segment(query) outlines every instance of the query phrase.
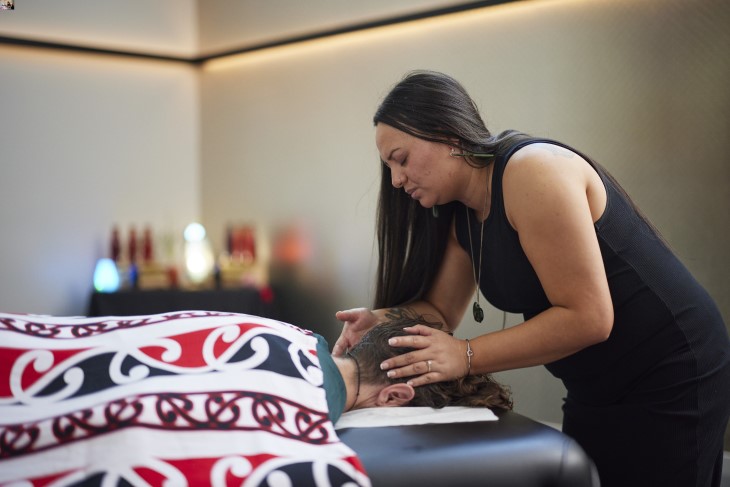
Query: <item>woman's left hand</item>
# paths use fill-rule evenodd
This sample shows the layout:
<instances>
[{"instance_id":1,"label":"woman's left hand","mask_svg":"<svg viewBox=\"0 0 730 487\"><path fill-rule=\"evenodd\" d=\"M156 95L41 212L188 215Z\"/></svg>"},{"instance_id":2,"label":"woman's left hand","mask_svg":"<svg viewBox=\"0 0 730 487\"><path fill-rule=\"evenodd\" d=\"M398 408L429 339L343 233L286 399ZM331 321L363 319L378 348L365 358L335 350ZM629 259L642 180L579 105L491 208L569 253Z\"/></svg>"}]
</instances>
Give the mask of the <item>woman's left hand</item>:
<instances>
[{"instance_id":1,"label":"woman's left hand","mask_svg":"<svg viewBox=\"0 0 730 487\"><path fill-rule=\"evenodd\" d=\"M414 350L387 360L381 364L381 369L387 370L388 376L392 378L416 376L407 382L414 387L431 383L457 379L465 376L468 372L467 347L465 341L457 339L445 332L423 325L403 328L410 336L393 337L389 341L389 345L393 347L401 347L414 348Z\"/></svg>"}]
</instances>

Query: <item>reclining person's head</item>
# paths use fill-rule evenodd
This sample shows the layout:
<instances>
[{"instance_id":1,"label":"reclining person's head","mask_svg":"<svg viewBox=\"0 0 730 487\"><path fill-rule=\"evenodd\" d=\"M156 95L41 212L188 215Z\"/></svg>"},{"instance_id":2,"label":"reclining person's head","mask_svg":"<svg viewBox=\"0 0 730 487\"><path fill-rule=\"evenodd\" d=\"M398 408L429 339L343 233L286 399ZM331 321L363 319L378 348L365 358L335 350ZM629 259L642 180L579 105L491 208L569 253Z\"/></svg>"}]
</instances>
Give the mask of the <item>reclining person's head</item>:
<instances>
[{"instance_id":1,"label":"reclining person's head","mask_svg":"<svg viewBox=\"0 0 730 487\"><path fill-rule=\"evenodd\" d=\"M380 324L371 330L348 352L356 361L360 369L360 379L363 384L379 385L387 392L390 386L396 386L392 402L377 404L384 406L424 406L438 408L453 406L486 407L503 410L513 409L510 389L495 381L489 374L471 375L456 380L434 383L413 388L406 384L408 378L389 378L380 368L380 364L387 359L412 351L412 348L390 346L387 341L393 337L410 335L403 328L420 324L440 329L441 324L426 321L420 316L412 315Z\"/></svg>"}]
</instances>

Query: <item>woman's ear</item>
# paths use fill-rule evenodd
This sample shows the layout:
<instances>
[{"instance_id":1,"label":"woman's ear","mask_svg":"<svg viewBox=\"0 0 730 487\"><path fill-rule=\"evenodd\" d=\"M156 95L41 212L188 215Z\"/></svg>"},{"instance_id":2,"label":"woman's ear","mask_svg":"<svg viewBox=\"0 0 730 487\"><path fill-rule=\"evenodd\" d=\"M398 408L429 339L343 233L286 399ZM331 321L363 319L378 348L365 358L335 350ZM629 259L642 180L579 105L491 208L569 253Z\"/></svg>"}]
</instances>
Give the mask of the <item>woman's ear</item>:
<instances>
[{"instance_id":1,"label":"woman's ear","mask_svg":"<svg viewBox=\"0 0 730 487\"><path fill-rule=\"evenodd\" d=\"M395 407L407 405L412 400L415 395L415 391L413 387L404 383L396 383L384 387L378 394L376 402L376 407Z\"/></svg>"}]
</instances>

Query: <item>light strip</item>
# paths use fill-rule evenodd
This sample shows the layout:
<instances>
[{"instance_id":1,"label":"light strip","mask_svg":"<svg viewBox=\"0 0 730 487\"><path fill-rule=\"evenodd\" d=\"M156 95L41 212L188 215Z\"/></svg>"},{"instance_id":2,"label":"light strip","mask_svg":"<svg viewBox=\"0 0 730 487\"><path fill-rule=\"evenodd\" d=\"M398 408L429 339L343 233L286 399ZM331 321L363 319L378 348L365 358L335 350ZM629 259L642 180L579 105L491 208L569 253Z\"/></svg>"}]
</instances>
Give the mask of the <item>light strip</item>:
<instances>
[{"instance_id":1,"label":"light strip","mask_svg":"<svg viewBox=\"0 0 730 487\"><path fill-rule=\"evenodd\" d=\"M264 43L242 47L191 58L163 55L148 54L139 52L88 47L80 45L49 42L10 37L0 37L0 44L4 44L98 54L103 54L119 56L127 56L165 61L184 62L194 64L201 64L209 61L223 59L243 54L266 50L277 47L299 44L351 33L364 31L426 19L464 12L471 10L517 2L525 0L480 0L449 7L440 8L371 22L355 24L339 28L311 33L299 36L279 39Z\"/></svg>"},{"instance_id":2,"label":"light strip","mask_svg":"<svg viewBox=\"0 0 730 487\"><path fill-rule=\"evenodd\" d=\"M265 43L225 51L197 58L192 62L201 63L216 59L268 49L338 36L344 34L358 32L425 19L494 6L517 2L522 0L481 0L448 7L441 8L374 21L337 28L289 38L284 38Z\"/></svg>"},{"instance_id":3,"label":"light strip","mask_svg":"<svg viewBox=\"0 0 730 487\"><path fill-rule=\"evenodd\" d=\"M374 39L379 41L388 40L395 43L414 32L430 32L430 30L450 26L463 26L467 23L484 21L485 16L492 18L500 12L504 14L511 14L529 9L537 0L514 0L507 2L489 2L491 5L455 11L435 16L423 16L403 22L385 23L365 29L352 30L338 34L336 40L334 35L317 37L292 43L279 44L244 52L232 53L226 56L207 60L202 63L204 71L214 71L263 62L280 62L283 57L292 59L324 50L338 51L354 45L366 44ZM503 9L491 8L500 5Z\"/></svg>"}]
</instances>

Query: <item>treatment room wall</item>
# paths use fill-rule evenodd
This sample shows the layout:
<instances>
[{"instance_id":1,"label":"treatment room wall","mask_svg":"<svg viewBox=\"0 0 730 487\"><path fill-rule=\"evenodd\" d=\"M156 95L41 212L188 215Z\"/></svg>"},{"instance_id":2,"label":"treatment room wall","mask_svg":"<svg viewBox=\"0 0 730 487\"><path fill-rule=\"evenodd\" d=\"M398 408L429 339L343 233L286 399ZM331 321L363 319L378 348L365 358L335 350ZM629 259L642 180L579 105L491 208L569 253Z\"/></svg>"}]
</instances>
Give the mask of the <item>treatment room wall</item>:
<instances>
[{"instance_id":1,"label":"treatment room wall","mask_svg":"<svg viewBox=\"0 0 730 487\"><path fill-rule=\"evenodd\" d=\"M85 314L92 287L95 260L109 255L109 237L114 223L125 233L133 223L140 232L146 223L156 230L182 230L185 224L199 216L199 147L198 74L195 68L185 63L22 47L0 46L0 261L0 307L1 311L70 315Z\"/></svg>"},{"instance_id":2,"label":"treatment room wall","mask_svg":"<svg viewBox=\"0 0 730 487\"><path fill-rule=\"evenodd\" d=\"M298 283L311 307L293 310L306 318L299 324L339 329L332 316L337 309L370 304L376 255L373 240L375 202L379 170L371 119L379 100L406 71L419 68L442 70L462 81L481 107L485 120L493 131L515 128L567 142L595 157L620 180L692 271L717 300L727 321L730 317L729 259L730 157L730 65L728 60L730 12L727 2L671 0L548 0L523 2L247 54L202 65L202 214L218 246L230 222L252 222L263 238L271 240L279 227L294 226L307 236L310 249L290 278ZM539 367L499 375L514 388L518 411L541 420L560 421L562 386ZM465 320L459 333L466 336L501 327L502 314L490 309L486 326L478 327ZM519 323L519 316L508 316L508 324Z\"/></svg>"}]
</instances>

